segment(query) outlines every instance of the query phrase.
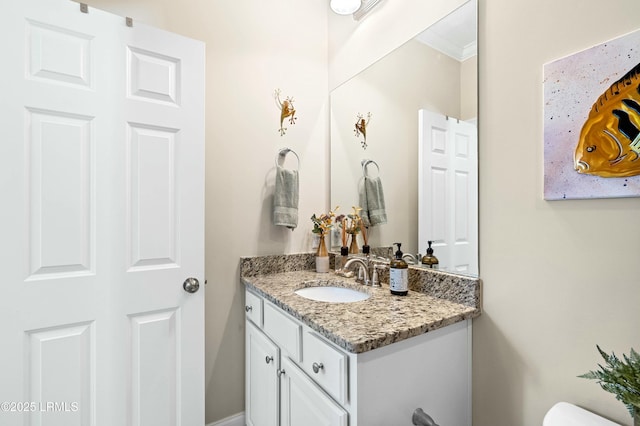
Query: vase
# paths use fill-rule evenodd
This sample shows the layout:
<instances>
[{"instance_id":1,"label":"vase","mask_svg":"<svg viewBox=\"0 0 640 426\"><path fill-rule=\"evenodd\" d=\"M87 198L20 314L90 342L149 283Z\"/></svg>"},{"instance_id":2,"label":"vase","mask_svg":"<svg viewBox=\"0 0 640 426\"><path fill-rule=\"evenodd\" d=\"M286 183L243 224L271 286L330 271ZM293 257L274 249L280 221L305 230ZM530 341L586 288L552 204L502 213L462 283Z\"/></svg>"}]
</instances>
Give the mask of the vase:
<instances>
[{"instance_id":1,"label":"vase","mask_svg":"<svg viewBox=\"0 0 640 426\"><path fill-rule=\"evenodd\" d=\"M315 261L316 263L316 272L325 273L329 272L329 259L328 252L326 246L325 236L321 235L319 240L319 244L317 249Z\"/></svg>"},{"instance_id":2,"label":"vase","mask_svg":"<svg viewBox=\"0 0 640 426\"><path fill-rule=\"evenodd\" d=\"M359 252L359 248L357 242L357 235L358 234L354 233L352 234L351 235L351 242L349 250L349 254L358 254Z\"/></svg>"},{"instance_id":3,"label":"vase","mask_svg":"<svg viewBox=\"0 0 640 426\"><path fill-rule=\"evenodd\" d=\"M316 272L321 273L328 273L330 268L329 257L330 256L316 256L315 260L316 266Z\"/></svg>"},{"instance_id":4,"label":"vase","mask_svg":"<svg viewBox=\"0 0 640 426\"><path fill-rule=\"evenodd\" d=\"M320 257L324 257L328 256L328 251L327 251L325 235L321 234L319 238L319 242L316 253L316 256Z\"/></svg>"}]
</instances>

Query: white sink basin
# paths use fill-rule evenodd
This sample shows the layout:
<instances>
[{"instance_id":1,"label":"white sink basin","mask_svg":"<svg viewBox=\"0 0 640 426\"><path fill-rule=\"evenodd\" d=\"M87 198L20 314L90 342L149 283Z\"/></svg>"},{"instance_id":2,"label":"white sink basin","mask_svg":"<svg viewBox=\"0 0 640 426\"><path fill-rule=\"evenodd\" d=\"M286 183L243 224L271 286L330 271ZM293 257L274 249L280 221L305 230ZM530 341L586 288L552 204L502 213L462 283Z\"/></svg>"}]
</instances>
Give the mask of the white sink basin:
<instances>
[{"instance_id":1,"label":"white sink basin","mask_svg":"<svg viewBox=\"0 0 640 426\"><path fill-rule=\"evenodd\" d=\"M314 286L312 287L306 287L295 291L296 294L300 296L311 300L318 301L336 303L344 303L355 302L365 300L371 296L368 293L349 288L334 286Z\"/></svg>"}]
</instances>

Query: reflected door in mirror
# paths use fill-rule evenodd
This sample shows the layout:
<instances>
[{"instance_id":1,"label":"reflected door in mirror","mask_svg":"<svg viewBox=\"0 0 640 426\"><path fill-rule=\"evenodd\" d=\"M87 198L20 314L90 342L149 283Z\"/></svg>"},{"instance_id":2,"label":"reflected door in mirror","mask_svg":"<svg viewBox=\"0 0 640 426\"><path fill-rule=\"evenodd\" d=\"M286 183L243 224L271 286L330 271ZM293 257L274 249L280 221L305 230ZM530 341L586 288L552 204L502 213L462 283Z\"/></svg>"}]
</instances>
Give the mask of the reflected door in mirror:
<instances>
[{"instance_id":1,"label":"reflected door in mirror","mask_svg":"<svg viewBox=\"0 0 640 426\"><path fill-rule=\"evenodd\" d=\"M426 252L428 239L433 241L434 254L439 260L440 269L456 273L478 275L477 190L477 130L475 125L426 110L419 110L419 155L420 159L419 182L419 248L422 253Z\"/></svg>"}]
</instances>

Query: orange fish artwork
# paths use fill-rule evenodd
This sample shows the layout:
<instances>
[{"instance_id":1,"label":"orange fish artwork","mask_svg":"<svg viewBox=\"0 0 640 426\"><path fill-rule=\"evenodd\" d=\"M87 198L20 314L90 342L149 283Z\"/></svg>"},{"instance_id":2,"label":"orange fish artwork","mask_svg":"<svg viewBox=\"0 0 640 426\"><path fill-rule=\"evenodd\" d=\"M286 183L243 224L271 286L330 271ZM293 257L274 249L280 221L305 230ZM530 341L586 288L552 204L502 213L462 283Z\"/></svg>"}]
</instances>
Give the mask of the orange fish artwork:
<instances>
[{"instance_id":1,"label":"orange fish artwork","mask_svg":"<svg viewBox=\"0 0 640 426\"><path fill-rule=\"evenodd\" d=\"M621 78L612 84L594 103L581 131L579 141L574 154L574 168L578 173L593 175L606 178L617 177L626 177L640 175L640 63Z\"/></svg>"}]
</instances>

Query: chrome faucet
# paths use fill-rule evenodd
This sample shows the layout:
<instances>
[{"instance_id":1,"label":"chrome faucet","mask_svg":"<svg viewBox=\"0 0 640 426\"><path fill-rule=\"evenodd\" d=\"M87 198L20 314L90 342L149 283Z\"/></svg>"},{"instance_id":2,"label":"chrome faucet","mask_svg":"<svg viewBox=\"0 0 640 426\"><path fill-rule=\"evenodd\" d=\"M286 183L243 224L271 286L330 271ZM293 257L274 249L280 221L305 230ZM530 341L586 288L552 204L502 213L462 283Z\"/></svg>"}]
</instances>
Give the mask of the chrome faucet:
<instances>
[{"instance_id":1,"label":"chrome faucet","mask_svg":"<svg viewBox=\"0 0 640 426\"><path fill-rule=\"evenodd\" d=\"M361 282L365 285L369 285L369 277L368 266L366 261L360 258L351 258L345 263L344 268L346 270L355 263L359 264L359 270L357 280Z\"/></svg>"},{"instance_id":2,"label":"chrome faucet","mask_svg":"<svg viewBox=\"0 0 640 426\"><path fill-rule=\"evenodd\" d=\"M411 264L419 264L420 262L420 254L415 255L411 253L406 253L402 256L403 260L409 260Z\"/></svg>"}]
</instances>

